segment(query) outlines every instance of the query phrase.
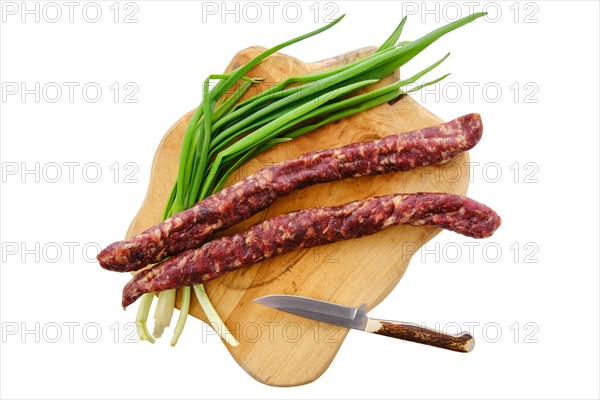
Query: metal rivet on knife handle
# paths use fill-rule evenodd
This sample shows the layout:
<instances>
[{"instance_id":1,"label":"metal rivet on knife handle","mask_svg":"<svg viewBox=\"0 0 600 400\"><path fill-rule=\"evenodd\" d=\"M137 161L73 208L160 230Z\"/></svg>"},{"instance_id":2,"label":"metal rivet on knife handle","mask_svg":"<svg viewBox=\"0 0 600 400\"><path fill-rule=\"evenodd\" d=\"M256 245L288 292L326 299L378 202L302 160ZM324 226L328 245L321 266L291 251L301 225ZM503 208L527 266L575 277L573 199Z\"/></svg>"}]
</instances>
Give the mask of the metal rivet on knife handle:
<instances>
[{"instance_id":1,"label":"metal rivet on knife handle","mask_svg":"<svg viewBox=\"0 0 600 400\"><path fill-rule=\"evenodd\" d=\"M474 348L475 342L473 336L467 332L463 332L457 335L446 334L439 331L408 323L382 320L369 318L366 326L365 331L390 337L432 346L463 353L469 352Z\"/></svg>"}]
</instances>

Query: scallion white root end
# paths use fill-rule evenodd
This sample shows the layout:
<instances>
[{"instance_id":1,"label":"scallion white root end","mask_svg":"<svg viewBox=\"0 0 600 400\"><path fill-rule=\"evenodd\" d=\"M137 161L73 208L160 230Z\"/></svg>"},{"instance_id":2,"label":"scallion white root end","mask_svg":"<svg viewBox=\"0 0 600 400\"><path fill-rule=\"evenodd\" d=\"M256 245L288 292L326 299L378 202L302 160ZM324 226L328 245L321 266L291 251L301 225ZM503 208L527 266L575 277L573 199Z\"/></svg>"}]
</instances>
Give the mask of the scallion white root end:
<instances>
[{"instance_id":1,"label":"scallion white root end","mask_svg":"<svg viewBox=\"0 0 600 400\"><path fill-rule=\"evenodd\" d=\"M187 286L181 289L181 293L182 297L179 316L175 327L172 339L170 345L175 346L185 326L189 309L191 297L191 290L189 286Z\"/></svg>"},{"instance_id":2,"label":"scallion white root end","mask_svg":"<svg viewBox=\"0 0 600 400\"><path fill-rule=\"evenodd\" d=\"M150 310L154 297L154 293L147 293L142 296L139 309L136 318L136 325L139 338L143 341L146 340L151 343L155 343L155 338L151 335L147 327L147 321Z\"/></svg>"},{"instance_id":3,"label":"scallion white root end","mask_svg":"<svg viewBox=\"0 0 600 400\"><path fill-rule=\"evenodd\" d=\"M160 338L164 332L165 328L169 327L171 322L174 310L175 303L176 297L176 290L172 289L160 293L159 296L157 306L155 310L154 318L155 322L153 332L153 336L156 338Z\"/></svg>"},{"instance_id":4,"label":"scallion white root end","mask_svg":"<svg viewBox=\"0 0 600 400\"><path fill-rule=\"evenodd\" d=\"M206 315L207 319L211 326L220 337L224 341L232 347L237 347L239 343L226 327L211 302L205 290L204 285L194 285L194 291L199 302Z\"/></svg>"}]
</instances>

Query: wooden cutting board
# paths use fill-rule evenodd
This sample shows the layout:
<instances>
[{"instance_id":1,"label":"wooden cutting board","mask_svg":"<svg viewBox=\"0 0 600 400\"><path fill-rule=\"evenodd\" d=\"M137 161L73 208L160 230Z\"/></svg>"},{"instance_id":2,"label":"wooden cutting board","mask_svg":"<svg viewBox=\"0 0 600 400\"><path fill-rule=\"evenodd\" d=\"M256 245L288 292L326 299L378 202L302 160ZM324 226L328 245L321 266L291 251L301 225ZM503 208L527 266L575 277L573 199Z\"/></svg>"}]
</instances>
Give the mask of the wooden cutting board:
<instances>
[{"instance_id":1,"label":"wooden cutting board","mask_svg":"<svg viewBox=\"0 0 600 400\"><path fill-rule=\"evenodd\" d=\"M252 267L230 273L207 284L205 289L221 317L240 343L237 348L227 347L238 364L255 379L265 384L277 386L294 386L308 383L319 377L328 368L349 330L282 313L254 303L252 299L269 294L294 294L352 306L366 304L368 311L382 301L398 283L416 250L439 232L436 228L397 226L372 236L312 249L298 251L264 261ZM436 191L466 195L469 179L468 154L461 154L447 164L375 177L363 177L309 187L277 201L272 207L226 232L236 232L267 218L307 207L337 205L372 196L403 192ZM331 148L437 124L442 121L409 97L405 97L392 105L386 104L327 126L274 148L243 165L229 180L228 186L270 164L293 158L313 150ZM153 162L149 187L145 200L127 232L127 238L161 221L163 209L176 177L182 137L192 113L188 113L172 126L159 144ZM296 76L327 69L355 60L373 52L375 48L365 48L316 63L305 63L284 54L274 54L251 71L248 76L265 78L265 83L250 90L252 95L289 76ZM228 67L229 71L248 61L265 49L252 47L237 53ZM190 314L203 320L207 319L193 296ZM386 83L399 78L399 73L386 79ZM165 333L168 338L172 330Z\"/></svg>"}]
</instances>

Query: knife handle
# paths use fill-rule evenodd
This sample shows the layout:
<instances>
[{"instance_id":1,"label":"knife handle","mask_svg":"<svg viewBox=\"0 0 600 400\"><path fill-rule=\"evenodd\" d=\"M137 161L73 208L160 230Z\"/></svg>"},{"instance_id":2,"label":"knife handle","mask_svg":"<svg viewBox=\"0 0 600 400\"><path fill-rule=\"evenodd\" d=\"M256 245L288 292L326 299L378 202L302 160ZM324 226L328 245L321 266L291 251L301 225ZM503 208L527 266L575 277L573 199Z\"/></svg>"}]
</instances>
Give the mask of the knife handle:
<instances>
[{"instance_id":1,"label":"knife handle","mask_svg":"<svg viewBox=\"0 0 600 400\"><path fill-rule=\"evenodd\" d=\"M365 330L367 332L386 336L399 339L423 344L454 351L459 352L470 352L473 348L475 344L473 336L467 332L463 332L457 335L452 335L410 323L391 321L368 318L367 324Z\"/></svg>"}]
</instances>

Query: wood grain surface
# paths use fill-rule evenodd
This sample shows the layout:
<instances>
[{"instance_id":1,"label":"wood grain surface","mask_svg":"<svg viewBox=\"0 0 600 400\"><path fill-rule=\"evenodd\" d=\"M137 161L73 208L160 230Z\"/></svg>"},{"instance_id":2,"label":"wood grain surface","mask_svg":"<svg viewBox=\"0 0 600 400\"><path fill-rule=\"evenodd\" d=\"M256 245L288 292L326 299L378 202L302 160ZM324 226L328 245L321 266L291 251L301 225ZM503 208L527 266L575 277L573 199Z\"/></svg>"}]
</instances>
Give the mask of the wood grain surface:
<instances>
[{"instance_id":1,"label":"wood grain surface","mask_svg":"<svg viewBox=\"0 0 600 400\"><path fill-rule=\"evenodd\" d=\"M249 268L233 272L206 284L206 290L217 311L240 343L237 348L227 347L242 368L258 381L275 386L294 386L308 383L318 378L329 366L343 342L348 330L279 312L252 302L254 298L271 294L294 294L357 307L365 302L368 311L378 304L392 291L404 274L410 259L417 249L437 234L438 228L397 226L369 237L296 252L266 260ZM308 207L337 205L371 196L403 192L436 191L465 195L469 181L468 156L465 152L446 164L374 177L363 177L309 187L277 201L274 205L252 218L230 229L226 233L236 232L266 218ZM370 140L439 123L441 120L409 97L405 96L392 105L386 104L346 119L336 122L289 142L280 144L242 166L229 180L228 186L268 165L295 157L313 150L337 147L355 142ZM128 237L160 222L163 209L176 177L182 138L191 113L187 113L169 129L158 146L153 162L148 192L127 233ZM365 48L316 63L305 63L292 57L277 53L255 67L247 76L264 78L265 82L249 91L254 94L288 77L331 68L370 54L375 48ZM260 47L251 47L238 53L227 67L228 71L248 61L264 49ZM192 316L207 320L194 298L190 310ZM377 85L399 79L398 73Z\"/></svg>"}]
</instances>

